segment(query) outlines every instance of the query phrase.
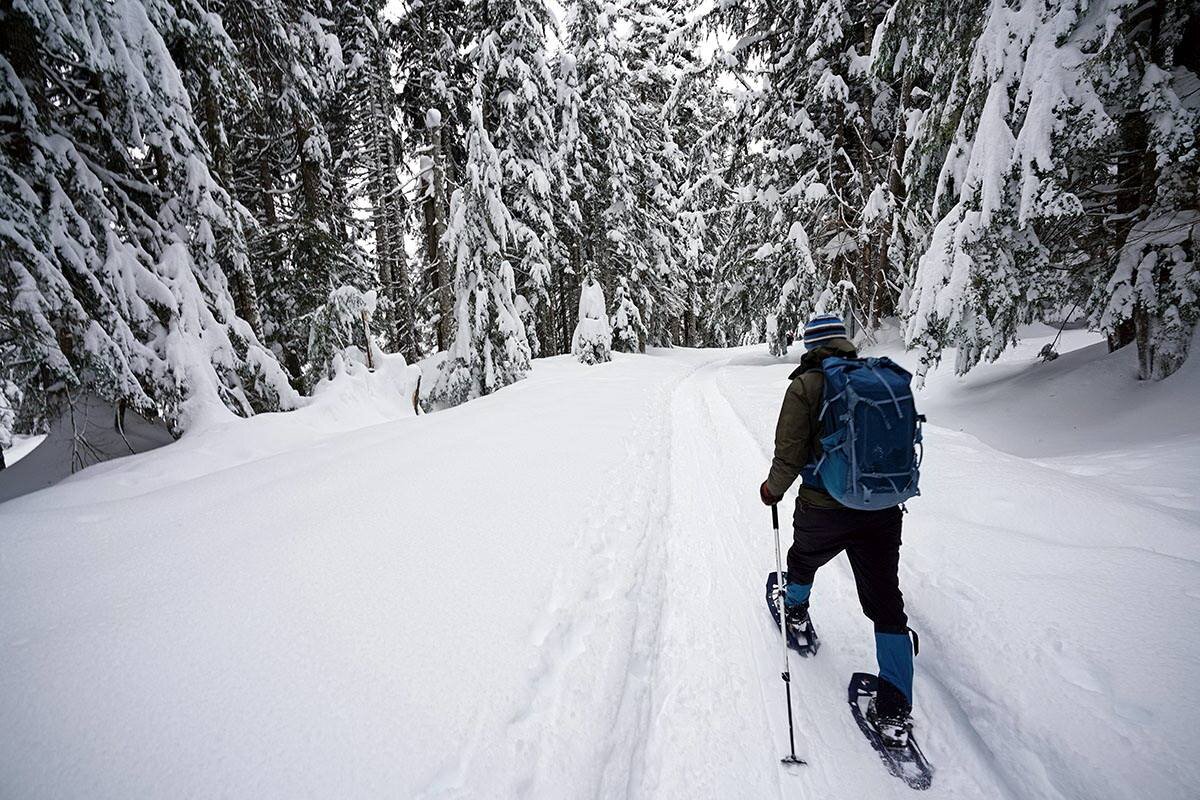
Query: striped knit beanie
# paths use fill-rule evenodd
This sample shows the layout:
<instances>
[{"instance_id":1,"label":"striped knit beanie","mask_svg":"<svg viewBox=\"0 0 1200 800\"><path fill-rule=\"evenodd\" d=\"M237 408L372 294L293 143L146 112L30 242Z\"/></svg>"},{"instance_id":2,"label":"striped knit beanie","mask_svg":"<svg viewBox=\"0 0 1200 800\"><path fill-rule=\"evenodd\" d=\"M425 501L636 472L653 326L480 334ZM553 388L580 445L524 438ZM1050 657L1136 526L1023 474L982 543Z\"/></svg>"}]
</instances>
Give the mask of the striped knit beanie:
<instances>
[{"instance_id":1,"label":"striped knit beanie","mask_svg":"<svg viewBox=\"0 0 1200 800\"><path fill-rule=\"evenodd\" d=\"M836 338L845 338L847 334L845 325L841 318L832 314L823 314L815 317L806 324L803 333L803 340L806 350L812 350L824 343Z\"/></svg>"}]
</instances>

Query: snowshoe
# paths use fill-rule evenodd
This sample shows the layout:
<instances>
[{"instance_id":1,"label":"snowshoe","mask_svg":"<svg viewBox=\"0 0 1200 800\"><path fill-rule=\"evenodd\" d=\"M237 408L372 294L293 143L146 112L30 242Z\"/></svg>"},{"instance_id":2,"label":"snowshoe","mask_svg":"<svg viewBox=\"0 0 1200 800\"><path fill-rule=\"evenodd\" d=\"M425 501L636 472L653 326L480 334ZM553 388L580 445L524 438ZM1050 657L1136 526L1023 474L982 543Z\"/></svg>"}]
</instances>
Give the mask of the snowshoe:
<instances>
[{"instance_id":1,"label":"snowshoe","mask_svg":"<svg viewBox=\"0 0 1200 800\"><path fill-rule=\"evenodd\" d=\"M787 633L788 646L803 656L815 655L820 646L820 642L805 604L802 608L793 607L786 610L784 623ZM778 580L778 574L772 571L767 578L766 597L768 607L777 628L780 623L778 602L782 587L786 587L787 573L782 573L782 581Z\"/></svg>"},{"instance_id":2,"label":"snowshoe","mask_svg":"<svg viewBox=\"0 0 1200 800\"><path fill-rule=\"evenodd\" d=\"M886 716L879 714L874 708L879 679L874 675L863 673L854 673L851 678L848 691L848 698L852 714L859 727L890 773L904 781L913 789L928 789L932 784L933 769L920 749L912 732L912 725L908 715Z\"/></svg>"}]
</instances>

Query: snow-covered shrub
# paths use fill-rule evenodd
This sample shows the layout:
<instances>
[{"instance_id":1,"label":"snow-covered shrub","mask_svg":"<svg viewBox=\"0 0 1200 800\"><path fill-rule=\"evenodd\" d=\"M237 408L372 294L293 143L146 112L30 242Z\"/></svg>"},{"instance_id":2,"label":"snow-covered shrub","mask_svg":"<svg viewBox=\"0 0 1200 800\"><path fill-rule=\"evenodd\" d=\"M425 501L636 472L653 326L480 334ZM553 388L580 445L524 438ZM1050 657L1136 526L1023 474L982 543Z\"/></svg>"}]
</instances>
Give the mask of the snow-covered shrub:
<instances>
[{"instance_id":1,"label":"snow-covered shrub","mask_svg":"<svg viewBox=\"0 0 1200 800\"><path fill-rule=\"evenodd\" d=\"M615 311L611 319L612 339L613 348L621 352L633 353L644 352L646 331L640 311L629 295L626 280L620 279L614 301Z\"/></svg>"},{"instance_id":2,"label":"snow-covered shrub","mask_svg":"<svg viewBox=\"0 0 1200 800\"><path fill-rule=\"evenodd\" d=\"M595 279L589 276L581 288L578 322L572 338L572 353L582 363L590 365L611 361L612 331L609 324L603 288Z\"/></svg>"},{"instance_id":3,"label":"snow-covered shrub","mask_svg":"<svg viewBox=\"0 0 1200 800\"><path fill-rule=\"evenodd\" d=\"M308 359L313 368L306 378L306 383L310 389L323 379L332 376L335 356L343 361L368 363L365 349L370 347L373 358L380 353L375 342L368 339L363 319L365 313L368 320L376 313L377 295L374 290L364 292L353 286L342 286L332 291L326 302L313 313L310 321L308 343Z\"/></svg>"}]
</instances>

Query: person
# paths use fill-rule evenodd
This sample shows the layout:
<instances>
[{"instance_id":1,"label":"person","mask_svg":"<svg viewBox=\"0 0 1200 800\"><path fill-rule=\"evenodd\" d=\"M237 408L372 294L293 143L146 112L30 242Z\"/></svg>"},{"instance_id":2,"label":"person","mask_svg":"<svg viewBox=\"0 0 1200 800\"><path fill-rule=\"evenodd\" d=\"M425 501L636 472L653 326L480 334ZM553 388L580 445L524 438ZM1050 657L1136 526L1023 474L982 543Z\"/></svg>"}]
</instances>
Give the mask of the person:
<instances>
[{"instance_id":1,"label":"person","mask_svg":"<svg viewBox=\"0 0 1200 800\"><path fill-rule=\"evenodd\" d=\"M879 676L877 692L868 709L868 718L888 746L905 747L911 727L913 671L913 651L898 575L903 510L898 506L864 511L844 507L823 488L816 469L821 456L821 414L824 384L821 362L830 357L857 358L856 349L848 339L845 325L839 317L827 314L814 317L803 330L805 352L790 379L776 426L774 455L767 480L760 487L760 498L766 505L777 505L798 476L801 480L794 516L794 540L787 553L787 583L784 597L786 623L800 642L806 640L810 632L809 603L816 571L843 551L847 554L864 614L874 623Z\"/></svg>"}]
</instances>

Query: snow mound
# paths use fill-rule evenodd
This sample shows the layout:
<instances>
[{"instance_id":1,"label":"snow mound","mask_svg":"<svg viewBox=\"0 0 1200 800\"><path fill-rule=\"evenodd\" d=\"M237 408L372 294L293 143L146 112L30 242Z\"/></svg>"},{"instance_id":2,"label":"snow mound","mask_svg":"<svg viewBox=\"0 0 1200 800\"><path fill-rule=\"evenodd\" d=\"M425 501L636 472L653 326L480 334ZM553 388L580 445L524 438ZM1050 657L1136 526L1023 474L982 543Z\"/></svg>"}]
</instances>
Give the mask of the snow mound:
<instances>
[{"instance_id":1,"label":"snow mound","mask_svg":"<svg viewBox=\"0 0 1200 800\"><path fill-rule=\"evenodd\" d=\"M335 377L321 381L308 403L295 411L260 414L250 418L241 418L226 412L197 415L193 424L179 441L152 453L141 453L96 464L63 480L54 495L37 492L10 500L4 507L53 508L133 496L185 483L199 477L280 455L320 449L328 440L357 430L415 416L413 400L421 370L407 364L401 355L376 355L376 368L372 373L353 351L334 359ZM101 492L94 488L102 484L88 480L103 475L112 477Z\"/></svg>"},{"instance_id":2,"label":"snow mound","mask_svg":"<svg viewBox=\"0 0 1200 800\"><path fill-rule=\"evenodd\" d=\"M581 288L578 317L578 322L572 338L572 353L582 363L591 365L611 361L612 332L606 309L606 303L602 286L590 277Z\"/></svg>"},{"instance_id":3,"label":"snow mound","mask_svg":"<svg viewBox=\"0 0 1200 800\"><path fill-rule=\"evenodd\" d=\"M1044 325L1031 325L1021 330L1021 341L993 363L981 364L962 377L953 375L954 352L949 350L918 395L919 406L933 424L970 433L995 448L1021 456L1054 456L1101 451L1161 442L1200 434L1200 359L1187 362L1177 373L1162 381L1137 381L1136 352L1133 345L1109 354L1102 335L1086 330L1063 330ZM867 355L887 355L908 368L915 368L917 354L903 349L893 328L879 336L879 343L864 350ZM1044 363L1037 354L1057 337L1058 359Z\"/></svg>"}]
</instances>

